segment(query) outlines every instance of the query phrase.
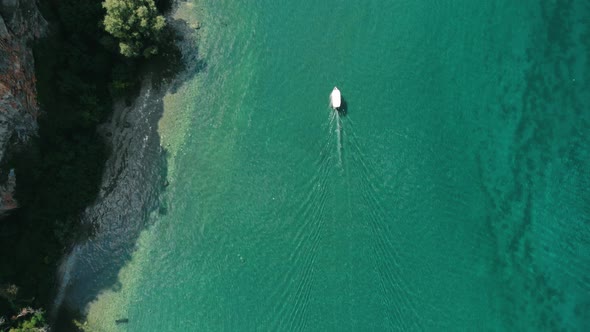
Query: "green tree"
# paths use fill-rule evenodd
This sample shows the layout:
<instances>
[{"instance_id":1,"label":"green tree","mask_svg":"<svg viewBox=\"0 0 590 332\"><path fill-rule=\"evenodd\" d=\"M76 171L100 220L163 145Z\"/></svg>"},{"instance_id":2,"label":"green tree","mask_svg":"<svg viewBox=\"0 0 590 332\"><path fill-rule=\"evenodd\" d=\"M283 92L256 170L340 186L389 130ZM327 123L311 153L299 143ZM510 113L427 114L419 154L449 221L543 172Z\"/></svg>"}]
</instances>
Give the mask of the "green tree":
<instances>
[{"instance_id":1,"label":"green tree","mask_svg":"<svg viewBox=\"0 0 590 332\"><path fill-rule=\"evenodd\" d=\"M158 53L158 46L166 23L165 18L158 13L154 0L105 0L102 5L106 10L106 15L104 21L105 30L119 40L119 48L122 55L129 57L135 57L140 56L149 57Z\"/></svg>"},{"instance_id":2,"label":"green tree","mask_svg":"<svg viewBox=\"0 0 590 332\"><path fill-rule=\"evenodd\" d=\"M48 331L48 328L45 319L43 311L38 310L28 319L23 321L16 327L10 329L9 332L41 332Z\"/></svg>"}]
</instances>

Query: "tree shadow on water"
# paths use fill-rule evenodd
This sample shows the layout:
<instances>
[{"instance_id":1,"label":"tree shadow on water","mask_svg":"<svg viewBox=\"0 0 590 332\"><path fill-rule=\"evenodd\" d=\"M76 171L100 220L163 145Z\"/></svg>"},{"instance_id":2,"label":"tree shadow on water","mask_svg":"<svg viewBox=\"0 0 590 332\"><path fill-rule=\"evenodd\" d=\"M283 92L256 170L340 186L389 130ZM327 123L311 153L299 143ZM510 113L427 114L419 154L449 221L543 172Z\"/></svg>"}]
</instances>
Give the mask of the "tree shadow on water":
<instances>
[{"instance_id":1,"label":"tree shadow on water","mask_svg":"<svg viewBox=\"0 0 590 332\"><path fill-rule=\"evenodd\" d=\"M197 42L197 34L195 29L190 27L186 21L179 19L169 20L168 30L166 33L166 39L159 54L151 60L147 70L147 73L159 79L153 81L154 87L160 88L165 85L168 93L176 93L179 87L186 82L191 80L195 75L206 70L207 64L203 59L199 58L199 54Z\"/></svg>"}]
</instances>

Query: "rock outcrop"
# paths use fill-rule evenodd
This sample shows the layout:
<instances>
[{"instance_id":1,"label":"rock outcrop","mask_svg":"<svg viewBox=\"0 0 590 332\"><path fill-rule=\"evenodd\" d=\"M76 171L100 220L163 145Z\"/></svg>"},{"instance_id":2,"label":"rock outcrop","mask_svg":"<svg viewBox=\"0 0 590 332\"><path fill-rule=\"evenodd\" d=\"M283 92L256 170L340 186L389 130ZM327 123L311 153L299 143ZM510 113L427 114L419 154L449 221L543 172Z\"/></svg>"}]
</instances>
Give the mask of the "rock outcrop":
<instances>
[{"instance_id":1,"label":"rock outcrop","mask_svg":"<svg viewBox=\"0 0 590 332\"><path fill-rule=\"evenodd\" d=\"M9 145L15 142L21 142L25 140L36 132L36 120L39 110L36 99L36 85L33 55L31 45L32 40L41 36L46 29L47 23L38 10L35 0L0 0L0 163ZM11 173L10 180L0 187L0 214L9 209L16 207L16 203L12 200L12 191L14 187L14 173ZM10 202L4 199L10 197Z\"/></svg>"}]
</instances>

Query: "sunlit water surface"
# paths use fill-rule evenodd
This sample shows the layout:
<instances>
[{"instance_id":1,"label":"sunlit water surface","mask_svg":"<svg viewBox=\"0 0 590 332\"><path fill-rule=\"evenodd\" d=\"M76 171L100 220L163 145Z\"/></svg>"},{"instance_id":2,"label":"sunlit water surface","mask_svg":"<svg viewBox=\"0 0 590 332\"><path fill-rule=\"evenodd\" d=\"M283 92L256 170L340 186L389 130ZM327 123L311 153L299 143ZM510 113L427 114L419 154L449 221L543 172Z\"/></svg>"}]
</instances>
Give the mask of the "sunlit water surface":
<instances>
[{"instance_id":1,"label":"sunlit water surface","mask_svg":"<svg viewBox=\"0 0 590 332\"><path fill-rule=\"evenodd\" d=\"M163 167L147 161L157 157L134 152L129 165L140 170L121 177L141 179L119 190L136 199L112 200L106 213L96 215L102 226L97 238L79 250L66 301L81 303L93 300L87 308L89 324L101 331L288 331L401 330L405 331L530 330L590 330L590 170L590 68L590 7L587 1L442 1L410 0L340 1L200 0L182 4L177 16L193 26L200 21L198 56L202 63L176 91L163 98L164 112L159 127L169 185L158 191L143 183L160 179L148 167ZM84 290L103 283L110 261L124 266L95 299ZM347 105L346 114L337 115L328 108L328 94L338 85ZM120 237L131 228L139 237ZM128 318L128 324L114 324L118 318Z\"/></svg>"}]
</instances>

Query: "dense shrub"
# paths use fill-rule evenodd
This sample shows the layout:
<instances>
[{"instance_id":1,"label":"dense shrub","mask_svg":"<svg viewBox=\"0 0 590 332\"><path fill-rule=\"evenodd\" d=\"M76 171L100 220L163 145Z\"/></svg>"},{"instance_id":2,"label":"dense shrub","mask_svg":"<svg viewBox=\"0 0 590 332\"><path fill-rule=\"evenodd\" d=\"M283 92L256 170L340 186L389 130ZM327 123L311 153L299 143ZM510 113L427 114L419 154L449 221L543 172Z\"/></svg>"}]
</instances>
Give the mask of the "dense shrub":
<instances>
[{"instance_id":1,"label":"dense shrub","mask_svg":"<svg viewBox=\"0 0 590 332\"><path fill-rule=\"evenodd\" d=\"M42 311L37 311L29 318L19 323L17 327L10 328L8 332L37 332L48 331L48 329L44 314Z\"/></svg>"},{"instance_id":2,"label":"dense shrub","mask_svg":"<svg viewBox=\"0 0 590 332\"><path fill-rule=\"evenodd\" d=\"M104 21L104 29L119 40L119 50L124 56L131 57L142 56L149 57L158 53L158 47L166 22L164 17L160 15L154 0L107 0L102 4L106 11L106 15Z\"/></svg>"}]
</instances>

